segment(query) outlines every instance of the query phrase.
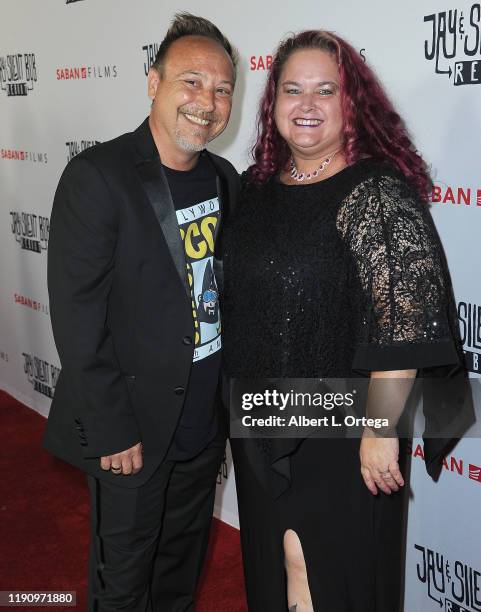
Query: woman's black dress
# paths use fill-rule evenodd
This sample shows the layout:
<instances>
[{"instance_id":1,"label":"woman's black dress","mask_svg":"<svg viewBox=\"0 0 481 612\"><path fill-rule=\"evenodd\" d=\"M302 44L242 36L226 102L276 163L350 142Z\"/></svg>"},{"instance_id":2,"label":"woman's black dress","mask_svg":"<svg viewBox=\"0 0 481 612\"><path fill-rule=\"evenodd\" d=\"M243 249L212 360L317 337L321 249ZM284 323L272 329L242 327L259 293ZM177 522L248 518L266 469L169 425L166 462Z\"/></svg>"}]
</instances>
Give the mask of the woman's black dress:
<instances>
[{"instance_id":1,"label":"woman's black dress","mask_svg":"<svg viewBox=\"0 0 481 612\"><path fill-rule=\"evenodd\" d=\"M316 184L285 186L275 177L259 189L243 179L242 198L224 233L223 348L226 374L233 378L320 377L351 377L377 370L420 369L458 363L459 357L447 270L428 206L420 203L402 175L384 162L363 160ZM401 596L404 494L371 496L361 477L359 459L359 439L309 439L303 440L232 440L247 591L250 612L280 612L287 609L282 540L286 528L298 532L303 548L315 612L395 612L400 609Z\"/></svg>"}]
</instances>

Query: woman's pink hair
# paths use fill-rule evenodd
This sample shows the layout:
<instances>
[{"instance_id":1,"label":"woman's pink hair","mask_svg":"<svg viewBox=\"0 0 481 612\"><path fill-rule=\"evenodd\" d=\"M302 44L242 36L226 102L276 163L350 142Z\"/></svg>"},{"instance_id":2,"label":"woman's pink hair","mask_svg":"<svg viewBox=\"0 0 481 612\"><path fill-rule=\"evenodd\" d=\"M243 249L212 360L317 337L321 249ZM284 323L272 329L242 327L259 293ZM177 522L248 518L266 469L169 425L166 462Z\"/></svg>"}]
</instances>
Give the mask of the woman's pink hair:
<instances>
[{"instance_id":1,"label":"woman's pink hair","mask_svg":"<svg viewBox=\"0 0 481 612\"><path fill-rule=\"evenodd\" d=\"M275 54L261 102L257 121L258 135L252 152L255 162L248 170L250 181L261 185L271 176L286 168L291 155L287 143L278 132L274 116L277 85L284 64L293 52L303 49L318 49L330 53L336 58L339 69L341 105L343 117L343 152L348 165L364 157L388 160L400 170L415 188L423 201L427 201L432 185L425 162L416 150L402 121L374 73L365 63L353 47L343 39L327 31L312 30L293 35L281 42Z\"/></svg>"}]
</instances>

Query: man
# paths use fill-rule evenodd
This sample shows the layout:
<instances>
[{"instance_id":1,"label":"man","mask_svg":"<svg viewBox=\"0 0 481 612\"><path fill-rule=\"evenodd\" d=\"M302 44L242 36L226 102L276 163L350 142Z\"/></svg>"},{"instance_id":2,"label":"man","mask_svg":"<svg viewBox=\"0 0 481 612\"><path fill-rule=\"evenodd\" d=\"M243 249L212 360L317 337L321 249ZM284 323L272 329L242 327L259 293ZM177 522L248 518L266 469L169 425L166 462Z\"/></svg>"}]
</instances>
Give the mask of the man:
<instances>
[{"instance_id":1,"label":"man","mask_svg":"<svg viewBox=\"0 0 481 612\"><path fill-rule=\"evenodd\" d=\"M192 610L195 590L207 544L218 470L224 452L225 434L217 409L220 350L220 320L217 281L221 272L218 251L221 224L236 199L238 175L228 161L204 151L205 145L225 129L230 115L235 78L236 53L222 33L210 21L184 13L177 15L162 44L148 76L148 95L153 100L150 116L137 130L83 152L68 164L57 189L52 213L48 276L53 329L62 367L47 426L45 445L50 451L87 472L92 501L92 536L89 585L89 610L170 611Z\"/></svg>"}]
</instances>

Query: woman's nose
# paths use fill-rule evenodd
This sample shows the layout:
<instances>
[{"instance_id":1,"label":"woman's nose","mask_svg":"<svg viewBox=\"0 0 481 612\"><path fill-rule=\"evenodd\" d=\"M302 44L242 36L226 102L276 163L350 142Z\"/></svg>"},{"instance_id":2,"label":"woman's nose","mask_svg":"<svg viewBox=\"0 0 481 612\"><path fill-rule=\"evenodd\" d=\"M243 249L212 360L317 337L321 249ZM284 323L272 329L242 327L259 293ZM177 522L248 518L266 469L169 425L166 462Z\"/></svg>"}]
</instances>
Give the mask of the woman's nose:
<instances>
[{"instance_id":1,"label":"woman's nose","mask_svg":"<svg viewBox=\"0 0 481 612\"><path fill-rule=\"evenodd\" d=\"M303 111L307 112L313 109L314 107L314 97L312 93L303 93L302 96L301 103L301 107Z\"/></svg>"}]
</instances>

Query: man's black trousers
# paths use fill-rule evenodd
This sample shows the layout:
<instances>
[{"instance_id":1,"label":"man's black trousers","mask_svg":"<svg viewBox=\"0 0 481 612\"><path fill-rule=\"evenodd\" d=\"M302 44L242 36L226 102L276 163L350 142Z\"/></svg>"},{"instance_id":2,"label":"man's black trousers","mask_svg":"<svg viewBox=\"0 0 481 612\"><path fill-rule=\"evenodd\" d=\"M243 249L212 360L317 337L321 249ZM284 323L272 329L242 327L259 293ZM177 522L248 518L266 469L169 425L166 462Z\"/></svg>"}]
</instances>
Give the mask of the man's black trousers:
<instances>
[{"instance_id":1,"label":"man's black trousers","mask_svg":"<svg viewBox=\"0 0 481 612\"><path fill-rule=\"evenodd\" d=\"M184 612L193 610L195 593L207 545L215 494L216 479L224 451L224 445L214 445L208 447L193 459L178 462L170 461L164 462L147 482L139 488L128 488L111 485L89 476L88 481L91 494L92 526L89 571L89 612L127 611L132 612Z\"/></svg>"}]
</instances>

